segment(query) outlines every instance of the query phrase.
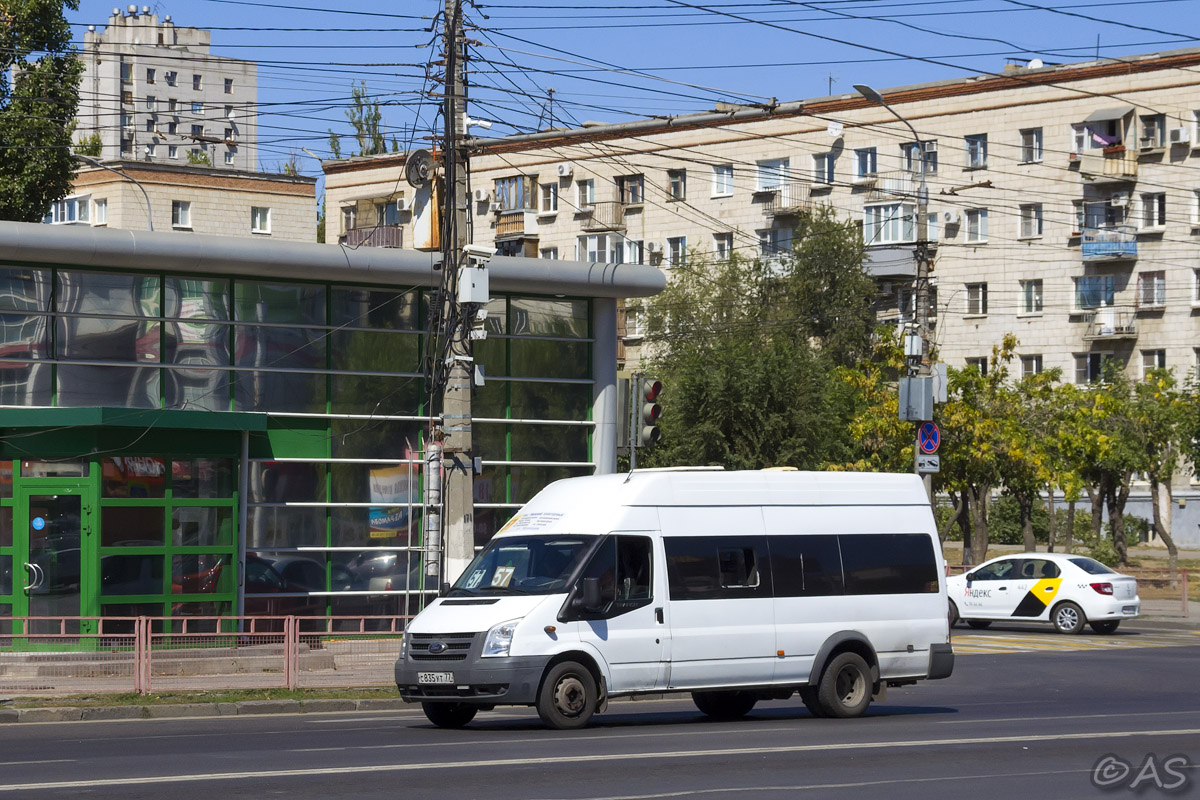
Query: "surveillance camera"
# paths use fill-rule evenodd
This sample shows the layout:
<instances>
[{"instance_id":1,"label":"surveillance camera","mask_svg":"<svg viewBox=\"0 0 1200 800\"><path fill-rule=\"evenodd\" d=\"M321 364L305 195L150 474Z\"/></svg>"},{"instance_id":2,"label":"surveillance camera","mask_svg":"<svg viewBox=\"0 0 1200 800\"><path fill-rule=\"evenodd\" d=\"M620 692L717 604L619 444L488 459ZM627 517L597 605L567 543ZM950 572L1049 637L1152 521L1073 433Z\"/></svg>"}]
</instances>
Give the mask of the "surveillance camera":
<instances>
[{"instance_id":1,"label":"surveillance camera","mask_svg":"<svg viewBox=\"0 0 1200 800\"><path fill-rule=\"evenodd\" d=\"M495 248L474 244L469 244L464 246L464 251L470 258L483 261L487 261L497 253Z\"/></svg>"}]
</instances>

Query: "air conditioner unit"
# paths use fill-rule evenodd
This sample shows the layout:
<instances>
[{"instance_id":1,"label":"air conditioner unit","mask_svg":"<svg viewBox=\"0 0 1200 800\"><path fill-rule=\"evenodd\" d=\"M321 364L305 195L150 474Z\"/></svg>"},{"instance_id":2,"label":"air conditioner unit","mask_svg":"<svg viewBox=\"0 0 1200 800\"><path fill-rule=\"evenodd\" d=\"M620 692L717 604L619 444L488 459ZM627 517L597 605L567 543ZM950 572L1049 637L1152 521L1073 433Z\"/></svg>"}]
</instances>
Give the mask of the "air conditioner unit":
<instances>
[{"instance_id":1,"label":"air conditioner unit","mask_svg":"<svg viewBox=\"0 0 1200 800\"><path fill-rule=\"evenodd\" d=\"M645 243L645 248L646 252L653 255L657 255L663 253L663 246L661 242L655 241L649 241Z\"/></svg>"},{"instance_id":2,"label":"air conditioner unit","mask_svg":"<svg viewBox=\"0 0 1200 800\"><path fill-rule=\"evenodd\" d=\"M948 210L943 212L943 220L946 225L955 225L959 224L960 218L958 211Z\"/></svg>"},{"instance_id":3,"label":"air conditioner unit","mask_svg":"<svg viewBox=\"0 0 1200 800\"><path fill-rule=\"evenodd\" d=\"M1192 137L1192 132L1190 128L1186 127L1170 128L1169 135L1169 141L1171 145L1180 144L1190 144Z\"/></svg>"},{"instance_id":4,"label":"air conditioner unit","mask_svg":"<svg viewBox=\"0 0 1200 800\"><path fill-rule=\"evenodd\" d=\"M410 199L403 197L398 197L395 202L396 210L399 212L410 212L412 209L412 202Z\"/></svg>"},{"instance_id":5,"label":"air conditioner unit","mask_svg":"<svg viewBox=\"0 0 1200 800\"><path fill-rule=\"evenodd\" d=\"M493 202L489 204L489 213L498 213L501 209L501 204L498 202Z\"/></svg>"},{"instance_id":6,"label":"air conditioner unit","mask_svg":"<svg viewBox=\"0 0 1200 800\"><path fill-rule=\"evenodd\" d=\"M1128 205L1129 199L1129 192L1121 192L1119 193L1114 193L1110 198L1109 203L1111 207L1124 207Z\"/></svg>"},{"instance_id":7,"label":"air conditioner unit","mask_svg":"<svg viewBox=\"0 0 1200 800\"><path fill-rule=\"evenodd\" d=\"M557 167L557 173L559 178L570 177L573 173L573 165L568 163L569 164L559 164Z\"/></svg>"},{"instance_id":8,"label":"air conditioner unit","mask_svg":"<svg viewBox=\"0 0 1200 800\"><path fill-rule=\"evenodd\" d=\"M923 145L924 152L929 153L936 153L938 148L937 145L937 141L925 141Z\"/></svg>"},{"instance_id":9,"label":"air conditioner unit","mask_svg":"<svg viewBox=\"0 0 1200 800\"><path fill-rule=\"evenodd\" d=\"M475 201L481 203L488 202L491 197L491 192L487 189L482 188L474 190L473 196Z\"/></svg>"}]
</instances>

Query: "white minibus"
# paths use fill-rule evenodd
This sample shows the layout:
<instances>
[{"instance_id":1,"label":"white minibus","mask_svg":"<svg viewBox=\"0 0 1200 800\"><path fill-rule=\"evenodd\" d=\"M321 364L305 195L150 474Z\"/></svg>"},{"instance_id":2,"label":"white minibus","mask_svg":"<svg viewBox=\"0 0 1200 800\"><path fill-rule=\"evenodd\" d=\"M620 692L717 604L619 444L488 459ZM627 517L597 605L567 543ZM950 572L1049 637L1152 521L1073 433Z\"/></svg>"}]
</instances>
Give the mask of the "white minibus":
<instances>
[{"instance_id":1,"label":"white minibus","mask_svg":"<svg viewBox=\"0 0 1200 800\"><path fill-rule=\"evenodd\" d=\"M859 717L888 688L952 674L944 562L930 507L920 480L915 475L779 471L737 471L679 468L560 480L543 489L498 532L459 578L408 624L394 675L402 698L419 703L432 723L446 728L467 725L479 711L502 705L533 705L546 725L562 729L582 727L614 697L689 691L701 712L725 720L746 715L759 700L785 699L798 692L809 712L822 717Z\"/></svg>"}]
</instances>

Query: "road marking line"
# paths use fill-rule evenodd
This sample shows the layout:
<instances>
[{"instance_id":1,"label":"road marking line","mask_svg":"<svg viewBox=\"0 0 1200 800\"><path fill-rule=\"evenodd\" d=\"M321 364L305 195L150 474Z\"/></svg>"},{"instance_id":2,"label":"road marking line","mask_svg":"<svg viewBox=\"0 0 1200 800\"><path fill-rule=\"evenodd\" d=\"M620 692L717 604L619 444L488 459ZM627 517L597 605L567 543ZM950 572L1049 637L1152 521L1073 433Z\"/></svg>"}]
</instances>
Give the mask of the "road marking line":
<instances>
[{"instance_id":1,"label":"road marking line","mask_svg":"<svg viewBox=\"0 0 1200 800\"><path fill-rule=\"evenodd\" d=\"M16 761L0 762L0 766L34 765L58 763L75 763L76 759L48 759L46 760L32 760Z\"/></svg>"},{"instance_id":2,"label":"road marking line","mask_svg":"<svg viewBox=\"0 0 1200 800\"><path fill-rule=\"evenodd\" d=\"M733 748L714 750L652 752L630 752L569 756L572 763L708 758L724 756L762 755L840 750L865 750L891 748L912 748L1052 741L1120 739L1133 737L1186 736L1200 735L1200 728L1169 730L1123 731L1012 736L847 743L831 743L753 748ZM563 755L541 757L374 765L350 765L339 767L273 770L246 772L208 773L49 782L0 786L0 792L165 784L341 775L350 774L381 773L563 764Z\"/></svg>"},{"instance_id":3,"label":"road marking line","mask_svg":"<svg viewBox=\"0 0 1200 800\"><path fill-rule=\"evenodd\" d=\"M1187 711L1151 712L1133 712L1110 714L1072 715L1058 715L1051 717L1030 717L996 718L961 720L936 720L937 724L974 724L1015 721L1026 721L1072 719L1118 718L1141 716L1157 716L1188 714L1200 715L1200 709Z\"/></svg>"}]
</instances>

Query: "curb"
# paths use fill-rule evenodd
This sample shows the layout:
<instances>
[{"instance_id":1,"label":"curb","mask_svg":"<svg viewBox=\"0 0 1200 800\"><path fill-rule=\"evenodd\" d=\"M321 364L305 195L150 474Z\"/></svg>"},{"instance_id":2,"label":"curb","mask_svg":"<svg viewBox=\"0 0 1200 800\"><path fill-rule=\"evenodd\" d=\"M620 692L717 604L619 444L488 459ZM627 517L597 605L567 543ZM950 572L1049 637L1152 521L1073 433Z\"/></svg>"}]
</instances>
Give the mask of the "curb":
<instances>
[{"instance_id":1,"label":"curb","mask_svg":"<svg viewBox=\"0 0 1200 800\"><path fill-rule=\"evenodd\" d=\"M355 699L274 700L129 706L0 708L0 724L27 722L64 722L142 719L171 719L209 717L254 716L277 714L353 712L404 710L415 706L398 698Z\"/></svg>"}]
</instances>

